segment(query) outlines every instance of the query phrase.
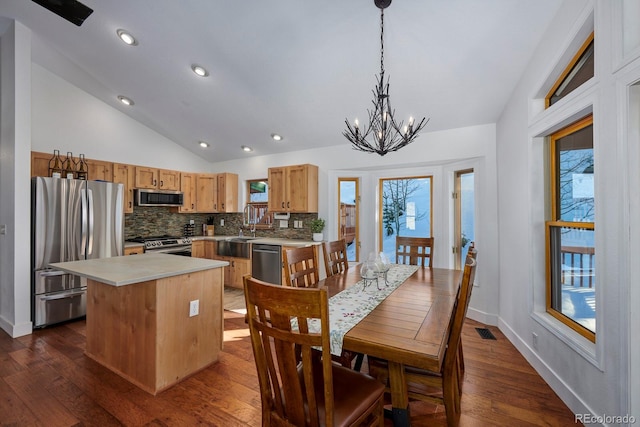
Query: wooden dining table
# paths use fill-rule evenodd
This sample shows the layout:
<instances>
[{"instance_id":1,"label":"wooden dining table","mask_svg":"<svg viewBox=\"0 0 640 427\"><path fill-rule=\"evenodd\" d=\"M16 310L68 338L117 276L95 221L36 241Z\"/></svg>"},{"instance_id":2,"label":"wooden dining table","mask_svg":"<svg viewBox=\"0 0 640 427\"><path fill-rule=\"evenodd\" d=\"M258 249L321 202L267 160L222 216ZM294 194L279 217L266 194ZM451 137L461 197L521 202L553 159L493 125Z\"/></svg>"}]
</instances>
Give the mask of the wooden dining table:
<instances>
[{"instance_id":1,"label":"wooden dining table","mask_svg":"<svg viewBox=\"0 0 640 427\"><path fill-rule=\"evenodd\" d=\"M393 422L395 426L410 426L409 403L404 370L405 364L439 372L443 363L450 322L461 277L461 271L448 269L421 267L401 284L365 317L345 334L342 349L388 360ZM350 266L348 270L320 281L317 286L326 288L330 297L358 283L361 279L359 266Z\"/></svg>"}]
</instances>

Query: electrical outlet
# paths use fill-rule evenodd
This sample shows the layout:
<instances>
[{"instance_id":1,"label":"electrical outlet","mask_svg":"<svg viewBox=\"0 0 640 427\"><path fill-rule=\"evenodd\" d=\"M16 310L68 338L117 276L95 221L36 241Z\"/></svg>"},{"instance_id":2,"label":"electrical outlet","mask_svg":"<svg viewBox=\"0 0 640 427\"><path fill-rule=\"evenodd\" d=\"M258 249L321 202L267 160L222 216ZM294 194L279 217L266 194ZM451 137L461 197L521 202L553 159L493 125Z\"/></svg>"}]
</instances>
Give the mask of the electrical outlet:
<instances>
[{"instance_id":1,"label":"electrical outlet","mask_svg":"<svg viewBox=\"0 0 640 427\"><path fill-rule=\"evenodd\" d=\"M538 337L537 333L533 332L532 333L532 345L535 350L537 350L538 344Z\"/></svg>"},{"instance_id":2,"label":"electrical outlet","mask_svg":"<svg viewBox=\"0 0 640 427\"><path fill-rule=\"evenodd\" d=\"M199 300L192 300L194 301L190 301L189 312L189 317L191 317L195 316L199 314Z\"/></svg>"},{"instance_id":3,"label":"electrical outlet","mask_svg":"<svg viewBox=\"0 0 640 427\"><path fill-rule=\"evenodd\" d=\"M220 226L224 226L224 219L220 219Z\"/></svg>"},{"instance_id":4,"label":"electrical outlet","mask_svg":"<svg viewBox=\"0 0 640 427\"><path fill-rule=\"evenodd\" d=\"M0 224L0 235L6 235L7 227L7 225L6 224L2 224L1 226Z\"/></svg>"}]
</instances>

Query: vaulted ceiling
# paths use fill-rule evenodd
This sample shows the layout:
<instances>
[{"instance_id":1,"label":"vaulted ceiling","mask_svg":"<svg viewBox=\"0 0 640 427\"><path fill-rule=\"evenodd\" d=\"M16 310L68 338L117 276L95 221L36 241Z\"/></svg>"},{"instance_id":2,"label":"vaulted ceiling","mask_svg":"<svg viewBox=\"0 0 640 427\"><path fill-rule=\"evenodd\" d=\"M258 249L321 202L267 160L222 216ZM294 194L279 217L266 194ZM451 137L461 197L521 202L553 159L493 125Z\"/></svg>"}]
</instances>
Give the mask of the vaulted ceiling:
<instances>
[{"instance_id":1,"label":"vaulted ceiling","mask_svg":"<svg viewBox=\"0 0 640 427\"><path fill-rule=\"evenodd\" d=\"M380 14L372 0L135 0L83 0L94 11L79 27L30 0L0 0L0 16L15 19L33 31L33 61L209 161L218 161L349 143L342 135L345 118L365 120L380 67ZM395 0L385 11L385 70L390 79L390 97L397 116L406 120L410 116L431 118L424 132L496 122L541 37L563 0ZM135 47L126 45L115 35L118 28L127 30L139 41ZM193 63L207 68L210 76L198 77L190 70ZM119 103L118 95L128 96L136 103L129 108ZM280 143L270 139L273 132L285 137ZM242 152L241 145L253 147L253 153ZM199 146L200 140L211 144L206 150Z\"/></svg>"}]
</instances>

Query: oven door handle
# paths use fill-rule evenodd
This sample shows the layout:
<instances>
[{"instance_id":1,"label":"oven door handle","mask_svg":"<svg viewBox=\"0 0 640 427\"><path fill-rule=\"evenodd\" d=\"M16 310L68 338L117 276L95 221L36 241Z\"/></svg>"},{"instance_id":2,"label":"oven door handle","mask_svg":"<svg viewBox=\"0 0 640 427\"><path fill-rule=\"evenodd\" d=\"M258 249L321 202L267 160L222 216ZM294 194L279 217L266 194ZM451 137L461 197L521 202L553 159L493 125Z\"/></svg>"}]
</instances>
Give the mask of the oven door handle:
<instances>
[{"instance_id":1,"label":"oven door handle","mask_svg":"<svg viewBox=\"0 0 640 427\"><path fill-rule=\"evenodd\" d=\"M159 249L147 250L146 253L175 253L182 252L191 251L191 247L189 246L184 246L182 247L175 247L163 249Z\"/></svg>"}]
</instances>

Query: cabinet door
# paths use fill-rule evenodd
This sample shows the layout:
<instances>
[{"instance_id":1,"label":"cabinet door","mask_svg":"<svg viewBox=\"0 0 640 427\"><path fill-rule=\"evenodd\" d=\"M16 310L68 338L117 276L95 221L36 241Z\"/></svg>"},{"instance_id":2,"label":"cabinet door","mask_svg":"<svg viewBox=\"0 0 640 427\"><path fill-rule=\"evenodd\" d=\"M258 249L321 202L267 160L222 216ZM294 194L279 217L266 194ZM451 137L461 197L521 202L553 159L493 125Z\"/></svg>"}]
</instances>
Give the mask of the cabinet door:
<instances>
[{"instance_id":1,"label":"cabinet door","mask_svg":"<svg viewBox=\"0 0 640 427\"><path fill-rule=\"evenodd\" d=\"M278 168L269 168L268 173L268 185L269 191L268 206L268 210L274 212L287 212L286 202L287 204L286 173L286 167L280 167Z\"/></svg>"},{"instance_id":2,"label":"cabinet door","mask_svg":"<svg viewBox=\"0 0 640 427\"><path fill-rule=\"evenodd\" d=\"M158 185L158 189L167 190L179 191L181 187L180 178L181 175L179 171L159 169L158 176L159 180Z\"/></svg>"},{"instance_id":3,"label":"cabinet door","mask_svg":"<svg viewBox=\"0 0 640 427\"><path fill-rule=\"evenodd\" d=\"M88 170L88 180L94 180L111 181L113 178L113 163L109 162L102 161L96 160L87 160Z\"/></svg>"},{"instance_id":4,"label":"cabinet door","mask_svg":"<svg viewBox=\"0 0 640 427\"><path fill-rule=\"evenodd\" d=\"M217 199L218 201L217 212L238 212L238 174L224 173L222 174L218 174L217 185L217 190L218 194Z\"/></svg>"},{"instance_id":5,"label":"cabinet door","mask_svg":"<svg viewBox=\"0 0 640 427\"><path fill-rule=\"evenodd\" d=\"M229 262L231 267L230 270L230 274L229 285L233 287L239 288L243 288L243 276L251 273L251 261L247 259L239 258L231 258Z\"/></svg>"},{"instance_id":6,"label":"cabinet door","mask_svg":"<svg viewBox=\"0 0 640 427\"><path fill-rule=\"evenodd\" d=\"M53 153L47 153L35 152L31 151L31 177L39 177L37 176L48 177L49 175L49 160L53 157Z\"/></svg>"},{"instance_id":7,"label":"cabinet door","mask_svg":"<svg viewBox=\"0 0 640 427\"><path fill-rule=\"evenodd\" d=\"M214 241L209 240L205 241L205 258L210 259L215 259L216 255L216 242Z\"/></svg>"},{"instance_id":8,"label":"cabinet door","mask_svg":"<svg viewBox=\"0 0 640 427\"><path fill-rule=\"evenodd\" d=\"M288 167L287 176L288 200L288 207L290 212L317 212L318 208L318 170L317 166L306 164L304 165L292 166Z\"/></svg>"},{"instance_id":9,"label":"cabinet door","mask_svg":"<svg viewBox=\"0 0 640 427\"><path fill-rule=\"evenodd\" d=\"M158 184L158 169L154 168L137 166L135 168L135 188L156 189Z\"/></svg>"},{"instance_id":10,"label":"cabinet door","mask_svg":"<svg viewBox=\"0 0 640 427\"><path fill-rule=\"evenodd\" d=\"M134 247L124 248L124 254L125 256L132 255L143 254L144 252L144 248L141 246L138 246Z\"/></svg>"},{"instance_id":11,"label":"cabinet door","mask_svg":"<svg viewBox=\"0 0 640 427\"><path fill-rule=\"evenodd\" d=\"M187 173L182 173L180 180L181 191L183 192L184 196L183 202L183 206L178 208L178 211L183 213L186 212L197 212L196 176L195 174Z\"/></svg>"},{"instance_id":12,"label":"cabinet door","mask_svg":"<svg viewBox=\"0 0 640 427\"><path fill-rule=\"evenodd\" d=\"M134 166L125 164L113 163L113 174L112 179L114 183L120 183L124 185L124 213L133 213L134 197L134 183L135 179L134 174Z\"/></svg>"},{"instance_id":13,"label":"cabinet door","mask_svg":"<svg viewBox=\"0 0 640 427\"><path fill-rule=\"evenodd\" d=\"M197 241L193 241L192 244L192 257L205 258L205 241L201 240Z\"/></svg>"},{"instance_id":14,"label":"cabinet door","mask_svg":"<svg viewBox=\"0 0 640 427\"><path fill-rule=\"evenodd\" d=\"M215 208L216 202L214 196L216 194L217 182L217 176L214 174L198 174L196 179L197 183L196 194L196 204L198 212L208 213L215 212Z\"/></svg>"}]
</instances>

